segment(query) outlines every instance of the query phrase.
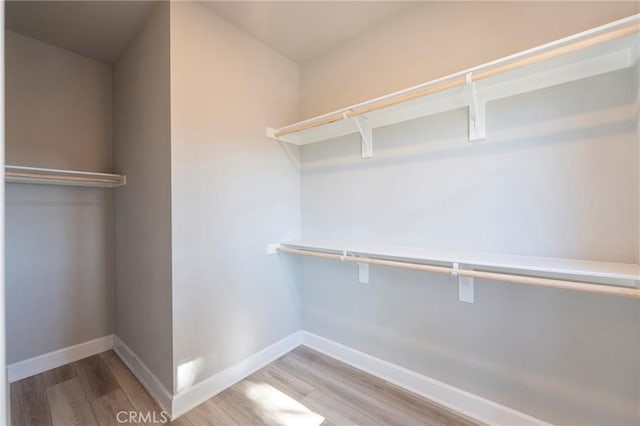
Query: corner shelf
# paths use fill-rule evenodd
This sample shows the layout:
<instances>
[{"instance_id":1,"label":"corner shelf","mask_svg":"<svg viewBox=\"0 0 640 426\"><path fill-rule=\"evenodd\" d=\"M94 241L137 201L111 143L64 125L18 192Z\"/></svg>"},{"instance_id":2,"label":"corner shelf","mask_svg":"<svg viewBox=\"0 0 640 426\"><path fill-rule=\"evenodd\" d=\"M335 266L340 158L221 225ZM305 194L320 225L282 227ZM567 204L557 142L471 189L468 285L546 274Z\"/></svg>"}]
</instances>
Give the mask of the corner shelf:
<instances>
[{"instance_id":1,"label":"corner shelf","mask_svg":"<svg viewBox=\"0 0 640 426\"><path fill-rule=\"evenodd\" d=\"M553 277L568 281L591 281L595 287L607 286L620 289L625 293L625 288L629 288L640 296L638 285L640 281L640 264L590 261L571 259L482 253L445 251L412 247L390 246L371 244L358 244L324 241L296 240L280 242L280 247L308 251L312 253L321 253L362 258L371 258L425 265L436 265L435 269L459 270L458 268L481 271L496 271L517 277L528 276L548 278Z\"/></svg>"},{"instance_id":2,"label":"corner shelf","mask_svg":"<svg viewBox=\"0 0 640 426\"><path fill-rule=\"evenodd\" d=\"M640 14L630 17L472 68L394 93L276 129L266 128L267 137L297 145L309 144L360 132L362 140L362 158L372 157L372 129L442 112L465 107L469 109L469 141L485 139L485 107L487 102L634 66L638 62L640 39Z\"/></svg>"},{"instance_id":3,"label":"corner shelf","mask_svg":"<svg viewBox=\"0 0 640 426\"><path fill-rule=\"evenodd\" d=\"M64 170L7 165L5 168L5 182L10 183L35 184L90 187L111 188L126 186L126 176L115 174L100 173Z\"/></svg>"}]
</instances>

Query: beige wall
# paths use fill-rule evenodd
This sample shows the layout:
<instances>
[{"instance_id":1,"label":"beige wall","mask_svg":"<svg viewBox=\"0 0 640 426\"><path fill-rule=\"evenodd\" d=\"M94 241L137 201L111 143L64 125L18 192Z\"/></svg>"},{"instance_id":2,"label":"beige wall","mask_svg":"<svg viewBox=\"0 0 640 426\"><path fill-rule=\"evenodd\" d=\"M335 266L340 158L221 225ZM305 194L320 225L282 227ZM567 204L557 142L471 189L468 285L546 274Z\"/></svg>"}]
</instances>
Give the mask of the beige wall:
<instances>
[{"instance_id":1,"label":"beige wall","mask_svg":"<svg viewBox=\"0 0 640 426\"><path fill-rule=\"evenodd\" d=\"M560 2L526 2L514 1L486 2L482 1L464 2L435 1L419 3L406 13L302 64L301 71L302 115L306 118L327 112L422 83L529 48L640 12L639 2Z\"/></svg>"},{"instance_id":2,"label":"beige wall","mask_svg":"<svg viewBox=\"0 0 640 426\"><path fill-rule=\"evenodd\" d=\"M116 333L140 358L170 392L173 385L172 365L171 274L171 151L169 3L160 3L140 32L115 65L114 74L114 115L115 171L128 175L127 186L116 190L115 204L116 220Z\"/></svg>"},{"instance_id":3,"label":"beige wall","mask_svg":"<svg viewBox=\"0 0 640 426\"><path fill-rule=\"evenodd\" d=\"M241 31L196 1L171 3L171 49L173 273L174 358L177 377L175 390L180 391L254 354L260 350L298 330L300 325L299 291L291 275L295 269L280 266L277 256L266 255L266 244L299 236L299 192L298 151L265 138L265 127L295 121L298 117L298 70L295 64Z\"/></svg>"},{"instance_id":4,"label":"beige wall","mask_svg":"<svg viewBox=\"0 0 640 426\"><path fill-rule=\"evenodd\" d=\"M309 239L352 241L476 251L628 262L634 262L638 255L639 209L637 102L634 84L638 71L636 67L488 103L487 140L467 142L468 111L460 109L374 130L374 159L361 160L359 138L356 134L302 147L302 237ZM638 424L640 333L640 304L635 300L475 280L475 304L460 303L454 278L383 268L372 268L369 286L357 284L355 266L315 259L303 260L303 328L317 334L555 424ZM635 4L588 3L535 5L515 2L492 4L451 2L421 4L412 13L336 48L302 66L302 105L306 116L344 106L433 78L632 13Z\"/></svg>"},{"instance_id":5,"label":"beige wall","mask_svg":"<svg viewBox=\"0 0 640 426\"><path fill-rule=\"evenodd\" d=\"M111 334L113 330L113 194L110 190L18 184L7 184L6 189L6 252L7 362L12 363ZM110 172L112 166L111 67L107 65L18 34L9 31L5 32L6 93L6 164L103 172Z\"/></svg>"}]
</instances>

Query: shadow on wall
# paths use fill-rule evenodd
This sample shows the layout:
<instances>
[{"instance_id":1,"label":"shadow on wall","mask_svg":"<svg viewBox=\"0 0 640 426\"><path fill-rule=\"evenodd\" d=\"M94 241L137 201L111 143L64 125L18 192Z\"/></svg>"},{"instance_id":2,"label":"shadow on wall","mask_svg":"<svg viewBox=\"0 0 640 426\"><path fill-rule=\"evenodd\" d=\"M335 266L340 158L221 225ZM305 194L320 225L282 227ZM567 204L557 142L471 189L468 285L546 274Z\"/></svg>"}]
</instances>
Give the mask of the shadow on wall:
<instances>
[{"instance_id":1,"label":"shadow on wall","mask_svg":"<svg viewBox=\"0 0 640 426\"><path fill-rule=\"evenodd\" d=\"M301 169L300 155L299 151L300 149L298 146L288 143L280 141L277 141L280 147L293 168L298 171ZM272 143L275 141L271 139L267 139L266 142L268 143Z\"/></svg>"}]
</instances>

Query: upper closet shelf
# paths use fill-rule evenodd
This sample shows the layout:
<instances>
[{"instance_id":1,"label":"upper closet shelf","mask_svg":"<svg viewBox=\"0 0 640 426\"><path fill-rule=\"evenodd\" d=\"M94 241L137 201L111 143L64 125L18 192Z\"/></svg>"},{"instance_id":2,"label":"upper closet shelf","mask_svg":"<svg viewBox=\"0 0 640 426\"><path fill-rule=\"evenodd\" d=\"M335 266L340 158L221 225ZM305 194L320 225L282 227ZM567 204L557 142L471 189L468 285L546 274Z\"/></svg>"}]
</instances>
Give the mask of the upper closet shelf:
<instances>
[{"instance_id":1,"label":"upper closet shelf","mask_svg":"<svg viewBox=\"0 0 640 426\"><path fill-rule=\"evenodd\" d=\"M115 174L99 173L75 171L41 168L17 166L7 166L5 168L5 182L12 183L40 184L53 185L95 187L112 188L126 185L126 176Z\"/></svg>"},{"instance_id":2,"label":"upper closet shelf","mask_svg":"<svg viewBox=\"0 0 640 426\"><path fill-rule=\"evenodd\" d=\"M281 141L299 145L308 144L359 132L362 140L362 158L372 157L372 129L450 110L467 107L469 112L469 140L485 139L486 102L581 79L633 66L638 61L640 37L640 14L630 17L503 58L410 88L277 129L267 128L267 136Z\"/></svg>"}]
</instances>

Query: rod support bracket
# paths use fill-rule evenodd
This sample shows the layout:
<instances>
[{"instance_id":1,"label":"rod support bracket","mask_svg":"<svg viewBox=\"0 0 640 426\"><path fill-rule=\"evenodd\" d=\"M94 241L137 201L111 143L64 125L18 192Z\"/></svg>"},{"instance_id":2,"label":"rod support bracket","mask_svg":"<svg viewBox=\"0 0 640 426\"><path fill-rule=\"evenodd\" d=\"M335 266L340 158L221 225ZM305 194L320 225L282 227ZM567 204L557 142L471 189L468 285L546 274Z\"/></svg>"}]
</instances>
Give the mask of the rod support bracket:
<instances>
[{"instance_id":1,"label":"rod support bracket","mask_svg":"<svg viewBox=\"0 0 640 426\"><path fill-rule=\"evenodd\" d=\"M276 129L268 127L265 130L265 135L269 138L278 140L278 138L276 136Z\"/></svg>"},{"instance_id":2,"label":"rod support bracket","mask_svg":"<svg viewBox=\"0 0 640 426\"><path fill-rule=\"evenodd\" d=\"M468 89L469 99L469 141L481 140L486 139L486 102L478 98L475 82L473 80L472 72L470 72L465 75L466 85Z\"/></svg>"},{"instance_id":3,"label":"rod support bracket","mask_svg":"<svg viewBox=\"0 0 640 426\"><path fill-rule=\"evenodd\" d=\"M452 276L458 276L459 266L460 265L456 262L455 261L452 265L452 269L451 272Z\"/></svg>"},{"instance_id":4,"label":"rod support bracket","mask_svg":"<svg viewBox=\"0 0 640 426\"><path fill-rule=\"evenodd\" d=\"M268 244L266 248L266 253L269 254L277 254L278 252L278 248L279 248L282 246L278 243L274 243L272 244Z\"/></svg>"}]
</instances>

